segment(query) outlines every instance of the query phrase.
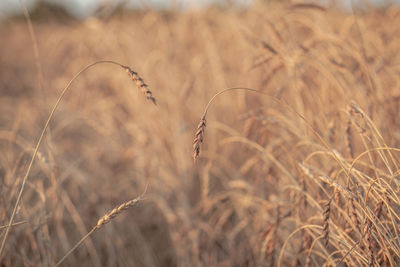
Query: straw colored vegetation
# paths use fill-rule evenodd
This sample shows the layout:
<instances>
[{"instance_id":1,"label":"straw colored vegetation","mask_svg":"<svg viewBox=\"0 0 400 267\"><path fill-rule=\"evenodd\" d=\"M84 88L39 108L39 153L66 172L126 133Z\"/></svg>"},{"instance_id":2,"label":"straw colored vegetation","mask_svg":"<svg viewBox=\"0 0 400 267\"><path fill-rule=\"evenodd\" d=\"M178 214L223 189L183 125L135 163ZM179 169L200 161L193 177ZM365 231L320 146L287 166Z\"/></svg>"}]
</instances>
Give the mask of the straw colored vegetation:
<instances>
[{"instance_id":1,"label":"straw colored vegetation","mask_svg":"<svg viewBox=\"0 0 400 267\"><path fill-rule=\"evenodd\" d=\"M3 21L1 25L0 76L0 236L2 243L0 259L3 266L123 266L396 266L400 263L400 116L400 8L393 7L382 10L368 9L353 14L312 5L256 4L247 10L214 8L184 13L160 11L120 12L110 17L77 21L48 13L32 16L32 28L23 18ZM111 64L100 64L101 60L112 60Z\"/></svg>"}]
</instances>

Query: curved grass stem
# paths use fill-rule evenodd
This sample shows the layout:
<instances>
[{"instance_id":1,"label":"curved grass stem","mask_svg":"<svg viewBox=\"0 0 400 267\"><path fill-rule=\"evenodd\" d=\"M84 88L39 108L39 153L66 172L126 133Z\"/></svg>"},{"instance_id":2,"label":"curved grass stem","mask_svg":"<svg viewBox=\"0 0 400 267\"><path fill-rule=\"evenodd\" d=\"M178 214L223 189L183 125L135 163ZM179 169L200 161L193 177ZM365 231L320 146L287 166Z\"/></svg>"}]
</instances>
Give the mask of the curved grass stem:
<instances>
[{"instance_id":1,"label":"curved grass stem","mask_svg":"<svg viewBox=\"0 0 400 267\"><path fill-rule=\"evenodd\" d=\"M57 100L53 106L45 124L40 135L35 147L33 154L31 158L20 188L8 225L0 246L0 256L1 256L10 230L13 223L16 212L21 199L24 188L27 181L33 165L33 163L38 153L39 148L43 140L45 134L53 117L55 112L59 105L61 101L70 88L72 83L84 72L90 68L96 65L106 63L116 65L124 69L128 68L127 67L117 62L108 60L104 60L100 61L97 61L88 65L79 71L68 83L61 93Z\"/></svg>"}]
</instances>

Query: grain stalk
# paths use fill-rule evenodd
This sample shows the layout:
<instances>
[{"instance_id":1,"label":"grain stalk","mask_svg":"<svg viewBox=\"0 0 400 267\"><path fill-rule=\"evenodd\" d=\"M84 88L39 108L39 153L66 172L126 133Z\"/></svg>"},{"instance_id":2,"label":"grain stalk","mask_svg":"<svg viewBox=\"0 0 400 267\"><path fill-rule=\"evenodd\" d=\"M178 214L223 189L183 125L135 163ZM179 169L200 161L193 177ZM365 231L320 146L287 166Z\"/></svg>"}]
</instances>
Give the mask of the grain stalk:
<instances>
[{"instance_id":1,"label":"grain stalk","mask_svg":"<svg viewBox=\"0 0 400 267\"><path fill-rule=\"evenodd\" d=\"M138 197L136 198L123 203L116 207L112 210L108 212L98 220L97 224L79 241L59 260L55 266L58 266L62 264L68 256L72 254L75 250L77 248L92 234L97 230L99 229L123 212L130 208L131 208L136 205L139 201L143 200L143 197L147 191L148 183L143 193Z\"/></svg>"},{"instance_id":2,"label":"grain stalk","mask_svg":"<svg viewBox=\"0 0 400 267\"><path fill-rule=\"evenodd\" d=\"M196 130L195 137L193 143L193 158L195 163L199 156L201 149L201 144L203 143L205 130L206 126L206 118L208 110L210 106L217 96L230 91L239 90L254 92L270 97L271 99L279 104L283 105L302 119L305 123L317 137L327 150L331 152L334 158L341 168L345 173L349 181L350 179L350 172L347 171L348 168L346 168L331 147L314 128L308 121L305 117L293 108L285 101L277 98L257 89L250 88L244 87L233 87L227 88L222 90L217 93L211 98L207 104Z\"/></svg>"},{"instance_id":3,"label":"grain stalk","mask_svg":"<svg viewBox=\"0 0 400 267\"><path fill-rule=\"evenodd\" d=\"M90 68L96 65L106 63L116 65L122 68L128 72L132 79L136 81L139 87L143 92L144 83L142 79L138 76L136 72L132 71L130 68L119 63L114 61L104 60L100 61L97 61L88 65L81 70L69 81L67 85L62 91L60 95L54 105L50 113L44 126L37 142L32 156L30 161L25 175L22 181L21 187L18 194L17 199L15 204L5 233L0 247L0 257L4 249L5 243L14 220L15 215L22 197L22 194L32 168L34 160L38 154L39 148L43 140L46 130L47 130L56 110L60 103L63 98L70 88L72 83L84 72ZM150 91L146 91L147 98L151 100L155 103L155 98L154 101Z\"/></svg>"}]
</instances>

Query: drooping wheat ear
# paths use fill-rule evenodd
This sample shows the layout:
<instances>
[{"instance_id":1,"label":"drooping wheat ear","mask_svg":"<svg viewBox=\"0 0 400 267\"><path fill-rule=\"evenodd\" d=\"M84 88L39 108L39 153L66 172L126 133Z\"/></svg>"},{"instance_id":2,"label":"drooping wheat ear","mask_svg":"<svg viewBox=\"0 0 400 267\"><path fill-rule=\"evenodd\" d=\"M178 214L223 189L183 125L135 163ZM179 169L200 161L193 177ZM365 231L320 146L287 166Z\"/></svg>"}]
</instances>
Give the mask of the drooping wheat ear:
<instances>
[{"instance_id":1,"label":"drooping wheat ear","mask_svg":"<svg viewBox=\"0 0 400 267\"><path fill-rule=\"evenodd\" d=\"M147 99L151 101L156 105L156 101L155 97L153 97L152 93L148 88L148 86L144 81L138 74L138 73L134 71L128 66L121 65L121 67L125 69L125 70L133 81L135 81L137 85L142 92L146 97Z\"/></svg>"},{"instance_id":2,"label":"drooping wheat ear","mask_svg":"<svg viewBox=\"0 0 400 267\"><path fill-rule=\"evenodd\" d=\"M202 120L206 121L207 112L211 104L217 96L229 91L238 90L249 91L258 93L264 95L268 97L272 100L281 105L283 105L303 120L305 123L317 137L324 146L330 151L331 151L333 156L344 171L346 169L342 162L336 155L331 147L322 137L307 119L302 114L297 111L289 104L286 101L270 95L262 91L256 89L244 87L233 87L231 88L223 89L213 96L209 101L202 116ZM200 142L198 146L193 145L194 149L193 157L195 162L199 155L201 147ZM198 130L197 129L195 138L193 144L196 144L196 139ZM201 120L200 124L203 122ZM348 176L349 180L351 178Z\"/></svg>"},{"instance_id":3,"label":"drooping wheat ear","mask_svg":"<svg viewBox=\"0 0 400 267\"><path fill-rule=\"evenodd\" d=\"M256 89L243 87L235 87L231 88L228 88L221 91L216 94L211 98L206 106L205 110L198 125L193 143L193 158L195 162L200 153L201 147L201 143L202 143L204 139L204 135L206 124L206 118L209 107L216 97L228 91L237 90L242 90L255 92L263 94L265 94L265 93Z\"/></svg>"},{"instance_id":4,"label":"drooping wheat ear","mask_svg":"<svg viewBox=\"0 0 400 267\"><path fill-rule=\"evenodd\" d=\"M346 140L345 138L346 145L348 152L348 153L353 160L354 157L354 152L352 140L351 131L351 122L352 121L348 120L346 130Z\"/></svg>"},{"instance_id":5,"label":"drooping wheat ear","mask_svg":"<svg viewBox=\"0 0 400 267\"><path fill-rule=\"evenodd\" d=\"M84 72L90 68L96 65L101 64L111 64L116 65L125 69L128 68L127 67L117 62L113 61L106 60L102 60L90 64L85 67L78 72L68 83L59 96L53 106L44 126L42 130L39 138L35 146L34 151L30 160L25 174L22 180L21 186L19 190L18 194L8 225L0 246L0 257L3 252L8 235L14 220L15 215L21 199L23 191L32 168L34 161L38 154L39 148L43 140L44 136L55 113L60 103L70 88L72 83ZM142 82L139 83L142 84Z\"/></svg>"},{"instance_id":6,"label":"drooping wheat ear","mask_svg":"<svg viewBox=\"0 0 400 267\"><path fill-rule=\"evenodd\" d=\"M205 116L203 116L200 121L198 125L197 129L193 143L193 157L195 161L199 155L201 143L203 142L204 134L206 126L206 121Z\"/></svg>"},{"instance_id":7,"label":"drooping wheat ear","mask_svg":"<svg viewBox=\"0 0 400 267\"><path fill-rule=\"evenodd\" d=\"M93 227L91 231L90 231L83 237L82 237L80 241L76 243L74 247L72 248L57 262L56 267L62 264L67 257L77 248L93 233L108 223L114 218L126 210L136 205L139 201L143 200L143 197L147 191L148 183L143 193L138 197L134 199L127 201L107 213L102 217L98 220L97 224Z\"/></svg>"},{"instance_id":8,"label":"drooping wheat ear","mask_svg":"<svg viewBox=\"0 0 400 267\"><path fill-rule=\"evenodd\" d=\"M327 203L324 210L323 214L324 220L323 224L324 242L325 247L328 248L329 240L329 228L330 210L331 203L332 197Z\"/></svg>"},{"instance_id":9,"label":"drooping wheat ear","mask_svg":"<svg viewBox=\"0 0 400 267\"><path fill-rule=\"evenodd\" d=\"M357 212L356 208L355 203L358 199L357 197L351 194L350 193L350 197L347 198L347 200L346 205L348 214L351 220L351 222L346 221L346 227L348 226L345 231L349 234L353 232L354 229L361 231L361 224ZM351 190L349 186L347 186L346 189L347 191L351 192Z\"/></svg>"}]
</instances>

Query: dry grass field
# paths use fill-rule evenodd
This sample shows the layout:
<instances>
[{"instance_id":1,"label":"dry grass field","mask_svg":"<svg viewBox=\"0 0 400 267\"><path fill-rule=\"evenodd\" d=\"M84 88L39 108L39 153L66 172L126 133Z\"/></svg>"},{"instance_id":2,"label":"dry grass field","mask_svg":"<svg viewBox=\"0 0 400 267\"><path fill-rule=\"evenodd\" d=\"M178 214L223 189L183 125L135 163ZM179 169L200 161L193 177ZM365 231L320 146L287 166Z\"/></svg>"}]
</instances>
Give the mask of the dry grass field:
<instances>
[{"instance_id":1,"label":"dry grass field","mask_svg":"<svg viewBox=\"0 0 400 267\"><path fill-rule=\"evenodd\" d=\"M4 245L0 255L1 266L54 266L79 240L83 240L59 266L398 266L400 262L400 29L400 8L367 9L354 13L311 5L258 4L245 10L215 8L181 13L173 11L122 11L110 16L79 21L49 12L31 13L35 42L24 17L1 21L0 77L0 238ZM99 60L111 60L127 66L137 74L112 63L100 63L87 69L74 80L52 116L36 154L35 148L51 111L63 89L81 69ZM258 90L233 89L217 96L210 105L206 117L199 123L209 100L218 92L229 87L244 87ZM145 97L157 99L156 106Z\"/></svg>"}]
</instances>

